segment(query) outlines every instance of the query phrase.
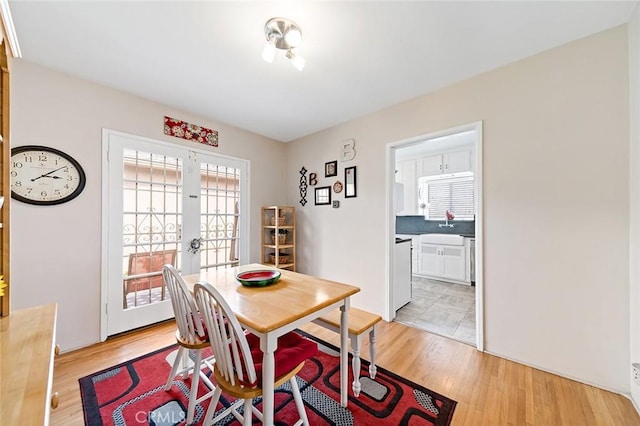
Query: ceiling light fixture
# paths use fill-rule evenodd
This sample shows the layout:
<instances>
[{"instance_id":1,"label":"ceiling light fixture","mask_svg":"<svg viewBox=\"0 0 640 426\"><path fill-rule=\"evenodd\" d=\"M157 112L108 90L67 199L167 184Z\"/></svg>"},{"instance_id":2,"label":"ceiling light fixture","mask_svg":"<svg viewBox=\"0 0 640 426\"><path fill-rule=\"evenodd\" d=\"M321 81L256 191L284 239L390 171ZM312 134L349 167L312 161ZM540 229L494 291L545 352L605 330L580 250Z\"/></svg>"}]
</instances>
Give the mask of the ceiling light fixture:
<instances>
[{"instance_id":1,"label":"ceiling light fixture","mask_svg":"<svg viewBox=\"0 0 640 426\"><path fill-rule=\"evenodd\" d=\"M305 61L298 53L297 49L302 43L302 34L298 25L289 19L277 17L267 21L264 29L267 42L262 51L262 58L267 62L272 63L274 59L276 50L277 49L286 51L285 56L290 59L294 67L300 71L304 69Z\"/></svg>"}]
</instances>

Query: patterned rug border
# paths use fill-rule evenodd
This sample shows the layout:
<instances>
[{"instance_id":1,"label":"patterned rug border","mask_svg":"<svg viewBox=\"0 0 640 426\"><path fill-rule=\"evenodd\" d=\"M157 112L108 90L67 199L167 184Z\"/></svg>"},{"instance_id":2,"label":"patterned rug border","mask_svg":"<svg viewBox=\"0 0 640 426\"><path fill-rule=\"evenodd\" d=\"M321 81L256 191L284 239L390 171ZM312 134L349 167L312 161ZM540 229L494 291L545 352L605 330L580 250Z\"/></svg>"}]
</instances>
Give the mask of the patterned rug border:
<instances>
[{"instance_id":1,"label":"patterned rug border","mask_svg":"<svg viewBox=\"0 0 640 426\"><path fill-rule=\"evenodd\" d=\"M90 392L90 385L93 377L100 375L117 368L123 367L159 353L178 345L175 343L153 351L144 354L112 366L107 367L103 369L82 377L78 379L79 383L85 425L89 425L92 418L100 418L99 405L95 397L97 394Z\"/></svg>"},{"instance_id":2,"label":"patterned rug border","mask_svg":"<svg viewBox=\"0 0 640 426\"><path fill-rule=\"evenodd\" d=\"M177 345L171 344L166 346L144 354L131 359L105 368L82 377L78 379L80 390L85 424L91 424L89 419L96 418L100 419L99 405L95 398L95 394L91 392L89 384L96 375L103 374L117 368L126 366L167 350ZM458 402L430 389L423 385L410 380L376 364L376 367L378 371L410 387L429 393L442 400L445 404L450 405L450 412L444 423L450 425ZM334 352L339 353L339 348L336 346L303 330L296 329L295 331L325 347ZM361 358L361 365L368 368L370 361ZM351 351L348 355L350 369L352 357Z\"/></svg>"},{"instance_id":3,"label":"patterned rug border","mask_svg":"<svg viewBox=\"0 0 640 426\"><path fill-rule=\"evenodd\" d=\"M436 396L447 403L451 404L451 409L450 414L447 420L447 425L451 422L458 402L433 390L417 382L410 380L376 364L377 371L381 371L386 375L407 385L415 388L423 390ZM308 338L315 341L319 344L339 353L339 348L336 346L302 330L296 329L295 331ZM368 360L361 358L361 364L367 368L370 364ZM350 366L351 365L352 353L349 352L348 357ZM350 388L351 384L348 385Z\"/></svg>"}]
</instances>

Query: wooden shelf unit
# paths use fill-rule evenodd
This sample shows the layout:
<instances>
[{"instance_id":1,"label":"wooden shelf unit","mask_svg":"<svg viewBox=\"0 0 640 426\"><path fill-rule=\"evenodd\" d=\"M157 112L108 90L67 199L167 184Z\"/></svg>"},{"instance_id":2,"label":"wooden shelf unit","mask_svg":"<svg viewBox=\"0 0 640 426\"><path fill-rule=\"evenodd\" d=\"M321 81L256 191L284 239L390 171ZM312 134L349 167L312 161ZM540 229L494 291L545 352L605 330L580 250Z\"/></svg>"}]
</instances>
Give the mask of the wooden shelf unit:
<instances>
[{"instance_id":1,"label":"wooden shelf unit","mask_svg":"<svg viewBox=\"0 0 640 426\"><path fill-rule=\"evenodd\" d=\"M261 250L262 264L284 269L296 271L296 258L295 243L296 239L295 230L295 207L287 206L268 206L262 208L261 218L262 222L261 236L262 242ZM283 256L288 256L285 262L281 262ZM282 234L286 235L283 239L276 237ZM281 218L284 217L283 222L274 218Z\"/></svg>"}]
</instances>

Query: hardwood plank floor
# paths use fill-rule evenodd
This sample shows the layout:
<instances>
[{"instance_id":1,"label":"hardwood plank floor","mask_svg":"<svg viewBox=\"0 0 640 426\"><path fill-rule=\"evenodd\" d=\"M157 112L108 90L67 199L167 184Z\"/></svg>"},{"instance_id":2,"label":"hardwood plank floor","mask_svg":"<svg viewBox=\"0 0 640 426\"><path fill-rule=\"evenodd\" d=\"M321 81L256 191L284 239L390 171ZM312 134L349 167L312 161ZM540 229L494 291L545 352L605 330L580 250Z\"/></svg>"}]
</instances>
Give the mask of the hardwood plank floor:
<instances>
[{"instance_id":1,"label":"hardwood plank floor","mask_svg":"<svg viewBox=\"0 0 640 426\"><path fill-rule=\"evenodd\" d=\"M452 425L617 425L640 425L640 417L629 400L623 396L586 385L510 361L476 351L473 347L397 323L387 323L382 321L378 327L377 364L458 402L453 419ZM83 425L83 416L78 379L91 373L174 343L175 326L172 321L110 339L105 342L58 356L55 361L53 390L60 393L60 406L51 412L51 425ZM311 323L302 329L335 345L339 343L339 335ZM368 359L368 345L362 348L362 357Z\"/></svg>"}]
</instances>

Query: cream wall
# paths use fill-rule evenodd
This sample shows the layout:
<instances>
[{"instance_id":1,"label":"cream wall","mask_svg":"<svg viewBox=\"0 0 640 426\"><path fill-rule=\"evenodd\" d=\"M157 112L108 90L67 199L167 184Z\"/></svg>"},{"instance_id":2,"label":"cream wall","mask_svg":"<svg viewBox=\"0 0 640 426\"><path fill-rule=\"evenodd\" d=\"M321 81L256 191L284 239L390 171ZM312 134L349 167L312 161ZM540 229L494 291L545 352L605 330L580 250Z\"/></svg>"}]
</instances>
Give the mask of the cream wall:
<instances>
[{"instance_id":1,"label":"cream wall","mask_svg":"<svg viewBox=\"0 0 640 426\"><path fill-rule=\"evenodd\" d=\"M383 314L385 310L385 212L385 147L388 143L482 120L484 151L485 348L489 352L585 382L621 392L629 393L629 126L627 29L625 25L542 53L413 100L290 143L287 152L289 202L298 206L299 270L361 286L362 292L354 298L353 304ZM340 209L313 205L312 187L309 192L309 203L303 207L298 202L298 171L302 166L323 176L323 163L338 159L340 142L353 137L358 153L353 161L339 164L340 180L345 166L358 166L358 198L346 199L339 193ZM336 181L320 177L319 186Z\"/></svg>"},{"instance_id":2,"label":"cream wall","mask_svg":"<svg viewBox=\"0 0 640 426\"><path fill-rule=\"evenodd\" d=\"M80 161L88 175L87 187L79 198L56 207L36 207L12 201L12 310L53 301L59 304L58 340L65 351L98 341L100 300L101 131L104 127L180 144L162 133L162 116L168 114L220 130L221 147L212 151L251 160L252 261L259 260L259 206L286 202L297 206L299 270L359 285L363 290L352 303L380 313L385 312L385 144L479 120L484 121L485 219L485 347L489 352L610 389L629 393L629 353L638 361L638 307L632 303L635 320L630 324L628 296L637 299L637 274L629 292L629 127L627 41L626 25L554 49L425 96L285 145L256 135L19 60L12 61L12 145L41 144L65 150ZM339 163L340 181L345 166L358 166L358 198L344 200L344 192L333 198L341 201L340 209L313 205L313 187L309 188L306 207L298 203L299 170L303 165L320 176L320 185L336 181L322 176L324 162L338 159L341 140L355 138L357 154L353 162ZM632 144L636 173L639 164L636 144Z\"/></svg>"},{"instance_id":3,"label":"cream wall","mask_svg":"<svg viewBox=\"0 0 640 426\"><path fill-rule=\"evenodd\" d=\"M11 64L11 118L12 146L39 144L57 148L75 157L87 173L87 186L78 198L59 206L43 207L11 201L11 302L13 310L45 303L57 302L59 306L57 340L64 351L99 342L100 312L101 217L108 207L101 205L101 155L102 127L192 147L204 148L204 145L185 142L163 134L163 116L167 115L219 130L220 148L209 148L213 152L250 160L251 261L260 260L260 206L285 202L285 196L281 189L284 183L284 144L226 125L48 69L23 60L13 60Z\"/></svg>"},{"instance_id":4,"label":"cream wall","mask_svg":"<svg viewBox=\"0 0 640 426\"><path fill-rule=\"evenodd\" d=\"M630 362L640 362L640 224L640 98L640 11L637 6L628 24L629 29L630 109L630 250L629 255L630 277ZM631 394L636 407L640 407L640 385L630 380Z\"/></svg>"}]
</instances>

